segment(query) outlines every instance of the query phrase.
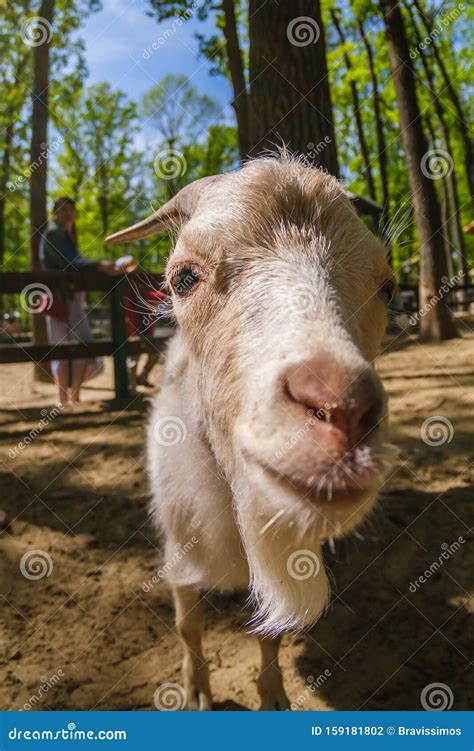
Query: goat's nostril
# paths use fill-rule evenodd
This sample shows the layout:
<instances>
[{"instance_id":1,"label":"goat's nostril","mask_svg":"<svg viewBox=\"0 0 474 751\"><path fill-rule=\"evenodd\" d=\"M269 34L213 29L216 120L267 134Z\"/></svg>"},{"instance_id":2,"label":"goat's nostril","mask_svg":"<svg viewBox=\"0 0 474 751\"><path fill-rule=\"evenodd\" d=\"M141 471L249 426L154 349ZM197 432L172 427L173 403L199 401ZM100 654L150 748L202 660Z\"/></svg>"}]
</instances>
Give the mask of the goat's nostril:
<instances>
[{"instance_id":1,"label":"goat's nostril","mask_svg":"<svg viewBox=\"0 0 474 751\"><path fill-rule=\"evenodd\" d=\"M287 371L284 386L286 397L292 402L305 410L310 421L315 423L314 429L318 431L323 430L323 423L339 434L338 440L346 440L350 446L359 443L376 430L383 415L384 403L381 393L381 387L375 374L368 368L355 377L352 370L334 358L322 354L315 358ZM337 433L332 431L333 438Z\"/></svg>"},{"instance_id":2,"label":"goat's nostril","mask_svg":"<svg viewBox=\"0 0 474 751\"><path fill-rule=\"evenodd\" d=\"M354 427L357 427L360 433L364 436L376 429L383 415L383 404L382 400L377 398L369 405L364 407L363 411L359 411Z\"/></svg>"},{"instance_id":3,"label":"goat's nostril","mask_svg":"<svg viewBox=\"0 0 474 751\"><path fill-rule=\"evenodd\" d=\"M327 422L330 421L330 415L328 411L322 408L312 407L308 407L307 411L310 418L314 420L325 421Z\"/></svg>"}]
</instances>

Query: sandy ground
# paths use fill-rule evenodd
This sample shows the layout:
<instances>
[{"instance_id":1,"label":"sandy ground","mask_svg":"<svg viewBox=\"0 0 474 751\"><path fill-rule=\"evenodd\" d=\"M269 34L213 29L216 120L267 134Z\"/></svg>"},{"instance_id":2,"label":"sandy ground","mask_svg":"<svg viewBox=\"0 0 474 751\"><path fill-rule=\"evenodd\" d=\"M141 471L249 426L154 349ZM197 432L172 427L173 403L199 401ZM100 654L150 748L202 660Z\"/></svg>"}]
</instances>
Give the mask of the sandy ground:
<instances>
[{"instance_id":1,"label":"sandy ground","mask_svg":"<svg viewBox=\"0 0 474 751\"><path fill-rule=\"evenodd\" d=\"M154 695L158 685L180 682L180 650L174 630L171 602L164 586L156 585L147 593L141 588L159 566L159 548L146 514L147 485L142 456L147 401L141 393L127 404L112 401L110 362L103 376L85 391L80 411L59 414L26 447L17 448L54 402L53 386L33 383L30 365L1 366L1 506L14 518L9 530L0 535L0 708L83 709L154 709ZM472 416L474 373L474 337L462 323L463 339L434 346L420 345L415 339L397 338L378 365L390 394L393 441L401 447L400 462L386 484L378 509L366 525L326 557L334 578L333 606L309 634L295 639L285 638L281 658L289 698L305 709L420 709L420 693L428 684L439 683L456 710L472 707L469 654L472 643L472 556L468 553L469 527L472 522L474 459ZM245 630L244 597L209 596L206 601L207 623L205 638L216 709L255 709L258 704L255 684L258 646ZM445 417L452 426L452 438L434 447L424 443L420 432L425 418ZM49 553L48 576L26 579L19 568L23 556L36 549ZM463 539L428 582L410 592L410 585L457 540Z\"/></svg>"}]
</instances>

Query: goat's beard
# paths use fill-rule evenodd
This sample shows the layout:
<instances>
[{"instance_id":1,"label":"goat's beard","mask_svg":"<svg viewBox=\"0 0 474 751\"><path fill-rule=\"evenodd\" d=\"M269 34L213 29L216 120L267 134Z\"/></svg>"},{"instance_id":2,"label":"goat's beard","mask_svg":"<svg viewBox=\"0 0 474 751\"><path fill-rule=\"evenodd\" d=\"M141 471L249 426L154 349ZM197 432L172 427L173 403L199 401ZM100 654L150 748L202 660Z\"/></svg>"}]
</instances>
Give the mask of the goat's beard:
<instances>
[{"instance_id":1,"label":"goat's beard","mask_svg":"<svg viewBox=\"0 0 474 751\"><path fill-rule=\"evenodd\" d=\"M250 572L250 599L255 612L251 622L253 632L274 636L286 631L300 631L314 624L326 608L329 597L329 584L322 557L322 525L313 509L296 508L288 498L280 498L255 477L250 478L247 467L242 467L237 479L232 485L237 518Z\"/></svg>"}]
</instances>

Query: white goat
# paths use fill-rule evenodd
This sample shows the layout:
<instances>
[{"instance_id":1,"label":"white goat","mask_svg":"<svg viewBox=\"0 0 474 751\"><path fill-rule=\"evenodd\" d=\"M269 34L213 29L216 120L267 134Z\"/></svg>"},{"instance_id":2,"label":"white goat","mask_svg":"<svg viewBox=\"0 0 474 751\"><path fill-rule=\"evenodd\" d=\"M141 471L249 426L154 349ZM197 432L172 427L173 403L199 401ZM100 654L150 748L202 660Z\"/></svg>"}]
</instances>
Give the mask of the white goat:
<instances>
[{"instance_id":1,"label":"white goat","mask_svg":"<svg viewBox=\"0 0 474 751\"><path fill-rule=\"evenodd\" d=\"M169 346L160 393L156 396L148 436L148 464L153 494L152 510L165 539L165 559L173 560L170 576L175 602L178 631L184 644L184 684L189 708L210 709L212 705L208 671L201 649L203 621L199 606L200 592L213 588L227 591L249 587L255 611L252 624L261 644L262 664L257 684L263 710L289 708L277 660L280 634L288 629L303 629L316 621L328 602L329 586L321 555L321 543L333 536L340 536L358 524L371 509L387 469L390 450L386 440L385 394L372 364L382 342L386 325L386 304L394 286L383 246L362 223L336 179L287 157L253 160L236 172L191 183L148 219L109 238L110 243L144 238L170 228L178 229L177 241L166 268L179 330Z\"/></svg>"}]
</instances>

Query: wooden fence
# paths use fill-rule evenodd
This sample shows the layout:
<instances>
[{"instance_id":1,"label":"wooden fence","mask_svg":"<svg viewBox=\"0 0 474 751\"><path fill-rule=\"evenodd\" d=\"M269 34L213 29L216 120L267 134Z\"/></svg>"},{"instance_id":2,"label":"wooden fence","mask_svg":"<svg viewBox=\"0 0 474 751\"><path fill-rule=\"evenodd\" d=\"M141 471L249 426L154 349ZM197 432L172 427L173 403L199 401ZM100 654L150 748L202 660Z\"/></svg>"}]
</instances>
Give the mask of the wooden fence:
<instances>
[{"instance_id":1,"label":"wooden fence","mask_svg":"<svg viewBox=\"0 0 474 751\"><path fill-rule=\"evenodd\" d=\"M468 310L470 305L474 302L474 284L465 284L463 285L455 285L443 296L444 302L452 309L458 311ZM399 289L407 313L413 313L420 309L419 296L419 290L418 285L400 284Z\"/></svg>"},{"instance_id":2,"label":"wooden fence","mask_svg":"<svg viewBox=\"0 0 474 751\"><path fill-rule=\"evenodd\" d=\"M101 291L110 304L111 340L100 340L83 344L40 344L11 342L6 344L0 344L0 363L31 362L40 363L55 360L69 360L112 355L114 362L114 372L115 394L117 398L127 398L130 394L127 364L127 356L149 351L162 351L174 330L168 326L160 326L156 328L153 337L145 339L139 337L128 339L125 324L125 299L131 280L138 289L150 288L151 283L158 290L162 283L161 275L147 273L145 283L139 273L109 277L97 270L85 268L79 271L57 272L53 271L35 272L0 272L0 294L25 294L26 289L40 293L43 289L55 299L67 299L74 291Z\"/></svg>"}]
</instances>

